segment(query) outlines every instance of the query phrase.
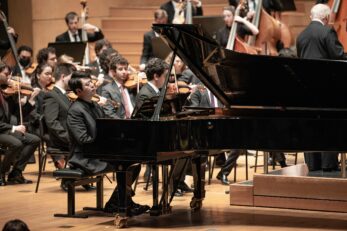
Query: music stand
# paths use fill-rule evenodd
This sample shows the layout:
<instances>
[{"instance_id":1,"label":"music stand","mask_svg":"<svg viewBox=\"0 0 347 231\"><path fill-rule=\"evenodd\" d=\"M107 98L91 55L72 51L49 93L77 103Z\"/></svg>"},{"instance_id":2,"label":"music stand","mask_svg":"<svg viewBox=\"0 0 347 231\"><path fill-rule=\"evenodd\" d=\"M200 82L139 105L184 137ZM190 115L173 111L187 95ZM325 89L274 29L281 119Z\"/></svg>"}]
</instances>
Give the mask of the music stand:
<instances>
[{"instance_id":1,"label":"music stand","mask_svg":"<svg viewBox=\"0 0 347 231\"><path fill-rule=\"evenodd\" d=\"M223 16L194 16L193 19L193 24L200 24L204 31L205 31L213 38L215 38L215 36L220 28L222 28L225 24L223 18Z\"/></svg>"},{"instance_id":2,"label":"music stand","mask_svg":"<svg viewBox=\"0 0 347 231\"><path fill-rule=\"evenodd\" d=\"M56 43L50 43L49 42L48 47L52 47L55 48L57 57L59 57L64 54L72 57L76 63L83 63L84 53L85 55L86 43L84 42L60 42Z\"/></svg>"},{"instance_id":3,"label":"music stand","mask_svg":"<svg viewBox=\"0 0 347 231\"><path fill-rule=\"evenodd\" d=\"M164 41L162 38L158 37L153 37L151 41L153 50L153 53L155 57L160 58L164 60L165 60L172 50L171 49Z\"/></svg>"}]
</instances>

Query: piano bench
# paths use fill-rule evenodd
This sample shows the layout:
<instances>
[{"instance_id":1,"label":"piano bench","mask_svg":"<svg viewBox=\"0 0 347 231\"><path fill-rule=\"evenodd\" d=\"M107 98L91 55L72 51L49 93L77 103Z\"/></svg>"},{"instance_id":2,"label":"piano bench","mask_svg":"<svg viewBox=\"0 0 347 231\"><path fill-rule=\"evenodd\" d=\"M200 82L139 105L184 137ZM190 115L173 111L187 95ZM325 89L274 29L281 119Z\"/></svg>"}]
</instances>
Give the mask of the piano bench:
<instances>
[{"instance_id":1,"label":"piano bench","mask_svg":"<svg viewBox=\"0 0 347 231\"><path fill-rule=\"evenodd\" d=\"M84 171L77 169L70 169L66 168L64 169L60 169L53 172L53 176L60 179L64 182L67 187L67 214L54 214L55 217L59 217L82 218L86 218L89 216L85 214L75 214L75 187L92 183L96 183L97 186L96 191L96 208L92 208L86 207L82 209L84 210L103 211L103 178L105 173L100 173L93 175L87 175Z\"/></svg>"}]
</instances>

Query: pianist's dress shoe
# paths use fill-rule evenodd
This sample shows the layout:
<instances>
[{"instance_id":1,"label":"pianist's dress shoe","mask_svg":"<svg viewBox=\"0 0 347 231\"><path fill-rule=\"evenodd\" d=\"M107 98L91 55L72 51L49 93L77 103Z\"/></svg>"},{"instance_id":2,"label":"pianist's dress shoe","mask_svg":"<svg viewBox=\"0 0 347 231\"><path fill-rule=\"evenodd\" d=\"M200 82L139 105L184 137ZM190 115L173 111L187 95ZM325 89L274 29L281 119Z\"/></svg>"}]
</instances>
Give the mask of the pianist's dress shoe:
<instances>
[{"instance_id":1,"label":"pianist's dress shoe","mask_svg":"<svg viewBox=\"0 0 347 231\"><path fill-rule=\"evenodd\" d=\"M191 188L183 181L184 182L179 182L178 186L178 190L179 189L183 192L193 192L195 191Z\"/></svg>"},{"instance_id":2,"label":"pianist's dress shoe","mask_svg":"<svg viewBox=\"0 0 347 231\"><path fill-rule=\"evenodd\" d=\"M130 207L131 216L137 216L147 212L150 208L148 205L141 205L136 203L132 201L130 202L131 204L131 209Z\"/></svg>"},{"instance_id":3,"label":"pianist's dress shoe","mask_svg":"<svg viewBox=\"0 0 347 231\"><path fill-rule=\"evenodd\" d=\"M182 197L184 194L182 190L178 189L177 189L174 195L177 197Z\"/></svg>"},{"instance_id":4,"label":"pianist's dress shoe","mask_svg":"<svg viewBox=\"0 0 347 231\"><path fill-rule=\"evenodd\" d=\"M223 185L229 185L230 183L227 177L227 175L223 174L220 172L219 174L218 172L217 179L220 180Z\"/></svg>"}]
</instances>

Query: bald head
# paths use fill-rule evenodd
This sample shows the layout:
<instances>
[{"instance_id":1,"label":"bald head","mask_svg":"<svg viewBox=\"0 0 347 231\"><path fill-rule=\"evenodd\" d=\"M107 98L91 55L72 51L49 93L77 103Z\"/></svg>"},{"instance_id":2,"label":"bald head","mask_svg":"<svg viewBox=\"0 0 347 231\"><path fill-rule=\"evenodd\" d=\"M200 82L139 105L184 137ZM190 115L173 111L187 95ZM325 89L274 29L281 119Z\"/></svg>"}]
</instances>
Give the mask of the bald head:
<instances>
[{"instance_id":1,"label":"bald head","mask_svg":"<svg viewBox=\"0 0 347 231\"><path fill-rule=\"evenodd\" d=\"M329 20L330 12L330 7L324 4L318 4L314 6L313 6L311 10L311 20L320 20L325 24L327 24Z\"/></svg>"}]
</instances>

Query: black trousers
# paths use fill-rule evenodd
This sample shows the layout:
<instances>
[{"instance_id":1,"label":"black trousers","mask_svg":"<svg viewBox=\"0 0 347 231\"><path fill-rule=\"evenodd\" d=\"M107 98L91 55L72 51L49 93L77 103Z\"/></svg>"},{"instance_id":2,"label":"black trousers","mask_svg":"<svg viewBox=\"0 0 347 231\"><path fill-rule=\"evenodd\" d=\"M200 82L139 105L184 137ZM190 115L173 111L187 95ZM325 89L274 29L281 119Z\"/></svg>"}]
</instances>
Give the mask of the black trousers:
<instances>
[{"instance_id":1,"label":"black trousers","mask_svg":"<svg viewBox=\"0 0 347 231\"><path fill-rule=\"evenodd\" d=\"M228 176L232 170L232 169L235 165L238 158L242 152L244 150L231 150L230 153L229 153L225 163L221 168L220 173L221 174ZM244 151L246 151L245 149Z\"/></svg>"},{"instance_id":2,"label":"black trousers","mask_svg":"<svg viewBox=\"0 0 347 231\"><path fill-rule=\"evenodd\" d=\"M35 135L28 133L23 134L19 132L10 133L10 132L0 134L0 142L1 146L7 149L5 155L1 168L1 173L5 173L9 171L12 163L14 163L12 168L23 172L30 158L34 153L36 149L40 143L40 138Z\"/></svg>"},{"instance_id":3,"label":"black trousers","mask_svg":"<svg viewBox=\"0 0 347 231\"><path fill-rule=\"evenodd\" d=\"M338 167L338 153L334 152L306 152L305 154L304 152L305 161L310 171L320 170L325 169L329 169L336 170Z\"/></svg>"}]
</instances>

